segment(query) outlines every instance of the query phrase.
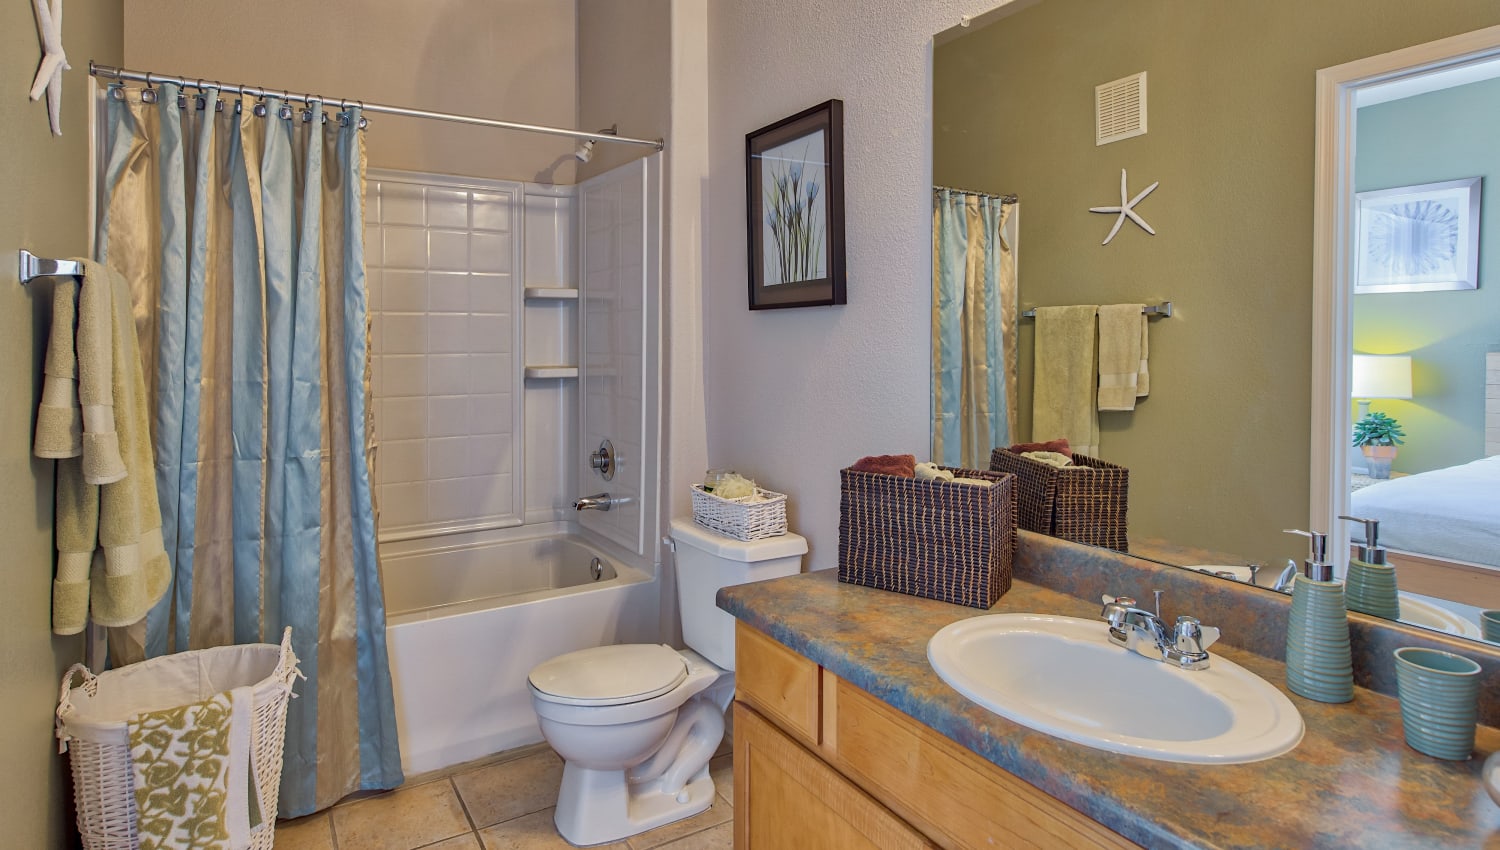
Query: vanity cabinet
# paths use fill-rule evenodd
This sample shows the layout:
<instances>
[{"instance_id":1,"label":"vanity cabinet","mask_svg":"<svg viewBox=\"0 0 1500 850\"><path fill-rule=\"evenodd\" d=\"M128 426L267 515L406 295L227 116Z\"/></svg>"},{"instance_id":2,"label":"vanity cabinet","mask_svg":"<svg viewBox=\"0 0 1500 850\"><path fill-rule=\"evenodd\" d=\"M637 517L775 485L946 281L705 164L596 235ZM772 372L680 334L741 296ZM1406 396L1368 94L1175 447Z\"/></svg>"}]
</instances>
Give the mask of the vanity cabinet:
<instances>
[{"instance_id":1,"label":"vanity cabinet","mask_svg":"<svg viewBox=\"0 0 1500 850\"><path fill-rule=\"evenodd\" d=\"M1125 848L1138 846L761 633L741 622L737 624L734 765L736 850L789 850L793 848L908 848L945 847Z\"/></svg>"}]
</instances>

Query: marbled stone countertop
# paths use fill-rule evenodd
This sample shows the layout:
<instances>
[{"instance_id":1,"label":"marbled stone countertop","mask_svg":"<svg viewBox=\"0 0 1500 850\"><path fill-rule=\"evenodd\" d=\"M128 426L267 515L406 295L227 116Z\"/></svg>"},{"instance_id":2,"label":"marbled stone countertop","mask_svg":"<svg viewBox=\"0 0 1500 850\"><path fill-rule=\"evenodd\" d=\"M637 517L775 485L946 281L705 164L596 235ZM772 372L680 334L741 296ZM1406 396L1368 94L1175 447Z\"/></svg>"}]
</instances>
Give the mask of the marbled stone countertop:
<instances>
[{"instance_id":1,"label":"marbled stone countertop","mask_svg":"<svg viewBox=\"0 0 1500 850\"><path fill-rule=\"evenodd\" d=\"M1359 687L1351 704L1325 705L1287 693L1304 717L1306 737L1291 754L1243 765L1184 765L1108 753L1032 731L974 704L942 682L926 661L926 644L946 624L987 613L1034 612L1096 618L1099 605L1018 580L990 612L836 582L834 571L829 570L720 590L719 606L908 715L1139 844L1149 848L1440 848L1500 847L1500 809L1490 800L1477 777L1484 757L1500 748L1500 730L1480 726L1475 755L1468 763L1445 762L1423 756L1404 744L1397 700ZM1285 690L1282 664L1230 646L1232 633L1212 649Z\"/></svg>"}]
</instances>

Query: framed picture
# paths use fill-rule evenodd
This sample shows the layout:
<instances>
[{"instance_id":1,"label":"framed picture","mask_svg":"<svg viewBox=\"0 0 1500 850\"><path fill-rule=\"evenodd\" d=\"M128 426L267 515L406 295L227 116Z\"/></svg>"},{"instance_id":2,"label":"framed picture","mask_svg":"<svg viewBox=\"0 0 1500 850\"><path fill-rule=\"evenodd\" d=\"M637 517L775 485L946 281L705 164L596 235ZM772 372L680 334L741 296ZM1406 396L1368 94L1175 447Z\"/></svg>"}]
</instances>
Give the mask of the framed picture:
<instances>
[{"instance_id":1,"label":"framed picture","mask_svg":"<svg viewBox=\"0 0 1500 850\"><path fill-rule=\"evenodd\" d=\"M1478 281L1479 232L1482 177L1456 180L1357 193L1356 197L1357 257L1354 294L1477 289Z\"/></svg>"},{"instance_id":2,"label":"framed picture","mask_svg":"<svg viewBox=\"0 0 1500 850\"><path fill-rule=\"evenodd\" d=\"M842 100L831 100L746 135L749 279L749 306L750 310L845 304L845 275Z\"/></svg>"}]
</instances>

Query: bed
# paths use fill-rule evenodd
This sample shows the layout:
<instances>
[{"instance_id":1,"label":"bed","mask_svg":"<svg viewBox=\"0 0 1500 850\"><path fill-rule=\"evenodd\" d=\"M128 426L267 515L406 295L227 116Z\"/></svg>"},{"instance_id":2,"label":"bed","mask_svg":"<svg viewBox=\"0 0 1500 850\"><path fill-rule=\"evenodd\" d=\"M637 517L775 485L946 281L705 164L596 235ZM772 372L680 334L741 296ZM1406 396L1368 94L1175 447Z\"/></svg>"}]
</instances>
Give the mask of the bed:
<instances>
[{"instance_id":1,"label":"bed","mask_svg":"<svg viewBox=\"0 0 1500 850\"><path fill-rule=\"evenodd\" d=\"M1350 496L1350 513L1355 516L1380 520L1379 542L1387 548L1445 559L1500 568L1500 454L1461 465L1384 481L1355 491ZM1362 543L1362 534L1354 537Z\"/></svg>"}]
</instances>

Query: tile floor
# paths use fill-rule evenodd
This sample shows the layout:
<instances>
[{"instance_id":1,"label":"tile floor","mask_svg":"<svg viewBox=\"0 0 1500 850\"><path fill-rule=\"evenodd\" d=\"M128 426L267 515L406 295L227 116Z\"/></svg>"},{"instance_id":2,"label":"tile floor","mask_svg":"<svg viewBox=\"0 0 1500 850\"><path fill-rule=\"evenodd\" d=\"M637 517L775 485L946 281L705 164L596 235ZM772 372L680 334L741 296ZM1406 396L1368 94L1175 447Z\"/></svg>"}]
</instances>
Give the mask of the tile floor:
<instances>
[{"instance_id":1,"label":"tile floor","mask_svg":"<svg viewBox=\"0 0 1500 850\"><path fill-rule=\"evenodd\" d=\"M562 769L561 759L546 745L537 745L413 778L395 791L353 796L323 812L278 824L275 843L277 850L546 850L571 847L557 833L552 821ZM698 815L603 847L609 850L714 850L732 848L732 767L729 753L724 748L709 766L718 793L712 808Z\"/></svg>"}]
</instances>

